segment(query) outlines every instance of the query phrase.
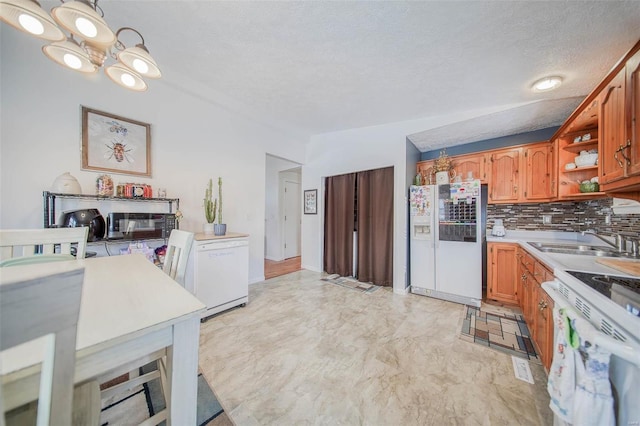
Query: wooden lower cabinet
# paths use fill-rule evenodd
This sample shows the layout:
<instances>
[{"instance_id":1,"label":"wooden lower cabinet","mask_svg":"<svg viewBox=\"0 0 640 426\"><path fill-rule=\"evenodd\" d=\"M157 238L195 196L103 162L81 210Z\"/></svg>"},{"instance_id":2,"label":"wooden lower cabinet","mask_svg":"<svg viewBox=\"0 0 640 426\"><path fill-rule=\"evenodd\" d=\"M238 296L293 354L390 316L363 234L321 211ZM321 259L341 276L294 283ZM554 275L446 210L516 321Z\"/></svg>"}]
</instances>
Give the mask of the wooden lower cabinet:
<instances>
[{"instance_id":1,"label":"wooden lower cabinet","mask_svg":"<svg viewBox=\"0 0 640 426\"><path fill-rule=\"evenodd\" d=\"M515 244L489 243L491 245L503 246L508 245L515 246L514 266L516 271L514 281L516 300L523 313L524 318L543 366L549 371L552 359L554 342L553 301L540 285L544 282L553 280L553 272L545 265L538 261L525 250ZM505 265L500 265L496 267L490 263L489 271L507 271L510 269ZM507 249L502 246L500 250L494 246L493 253L508 253ZM508 257L504 255L490 261L507 261ZM487 298L491 298L488 291ZM492 254L490 250L490 259Z\"/></svg>"},{"instance_id":2,"label":"wooden lower cabinet","mask_svg":"<svg viewBox=\"0 0 640 426\"><path fill-rule=\"evenodd\" d=\"M547 371L549 371L553 355L554 335L553 309L554 305L553 301L539 284L536 290L535 306L537 313L535 316L535 326L533 334L533 339L536 344L539 355L543 365Z\"/></svg>"},{"instance_id":3,"label":"wooden lower cabinet","mask_svg":"<svg viewBox=\"0 0 640 426\"><path fill-rule=\"evenodd\" d=\"M518 298L516 289L518 268L516 255L519 249L518 244L506 243L488 243L487 247L488 251L488 255L487 298L498 301L509 303L517 303Z\"/></svg>"},{"instance_id":4,"label":"wooden lower cabinet","mask_svg":"<svg viewBox=\"0 0 640 426\"><path fill-rule=\"evenodd\" d=\"M516 254L517 267L516 282L516 291L518 306L523 310L524 302L524 286L526 278L526 270L522 261L522 258L524 254L524 249L518 247Z\"/></svg>"}]
</instances>

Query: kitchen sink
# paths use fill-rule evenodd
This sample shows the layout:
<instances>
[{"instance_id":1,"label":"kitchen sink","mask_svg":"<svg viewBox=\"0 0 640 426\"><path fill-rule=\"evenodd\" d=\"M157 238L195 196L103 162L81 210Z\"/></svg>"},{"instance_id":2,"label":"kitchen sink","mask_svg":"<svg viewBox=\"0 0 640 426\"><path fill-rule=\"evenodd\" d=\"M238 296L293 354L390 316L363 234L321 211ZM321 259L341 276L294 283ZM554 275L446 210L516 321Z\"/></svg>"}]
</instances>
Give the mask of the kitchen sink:
<instances>
[{"instance_id":1,"label":"kitchen sink","mask_svg":"<svg viewBox=\"0 0 640 426\"><path fill-rule=\"evenodd\" d=\"M599 246L580 244L559 244L551 243L529 242L527 243L542 252L566 254L570 254L607 257L614 257L635 258L631 253L619 252L614 247Z\"/></svg>"}]
</instances>

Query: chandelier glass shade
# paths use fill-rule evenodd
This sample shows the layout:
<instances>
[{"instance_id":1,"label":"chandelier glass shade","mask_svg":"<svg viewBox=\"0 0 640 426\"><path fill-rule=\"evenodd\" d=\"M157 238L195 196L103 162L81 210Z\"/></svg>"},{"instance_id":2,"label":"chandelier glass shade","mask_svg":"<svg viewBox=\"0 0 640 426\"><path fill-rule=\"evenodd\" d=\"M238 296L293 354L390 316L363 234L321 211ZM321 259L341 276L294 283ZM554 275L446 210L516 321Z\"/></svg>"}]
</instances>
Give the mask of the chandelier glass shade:
<instances>
[{"instance_id":1,"label":"chandelier glass shade","mask_svg":"<svg viewBox=\"0 0 640 426\"><path fill-rule=\"evenodd\" d=\"M148 86L143 78L161 78L161 72L145 45L143 36L135 29L128 27L121 28L115 33L111 30L103 17L102 9L97 5L98 0L61 0L61 5L53 8L50 15L45 12L36 0L0 0L0 19L17 29L32 35L53 42L42 47L44 54L54 62L79 72L92 73L105 66L105 62L109 57L116 60L115 64L105 67L105 74L117 84L130 90L141 91L147 90ZM140 39L140 43L128 48L121 42L120 35L124 31L135 32Z\"/></svg>"}]
</instances>

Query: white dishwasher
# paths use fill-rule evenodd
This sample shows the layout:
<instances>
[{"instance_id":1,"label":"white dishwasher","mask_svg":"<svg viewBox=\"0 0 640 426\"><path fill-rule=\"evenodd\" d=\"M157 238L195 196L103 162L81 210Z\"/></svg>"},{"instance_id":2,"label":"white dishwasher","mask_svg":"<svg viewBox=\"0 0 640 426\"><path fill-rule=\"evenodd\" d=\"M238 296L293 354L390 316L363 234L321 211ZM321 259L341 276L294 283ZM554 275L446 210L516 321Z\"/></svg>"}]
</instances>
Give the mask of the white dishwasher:
<instances>
[{"instance_id":1,"label":"white dishwasher","mask_svg":"<svg viewBox=\"0 0 640 426\"><path fill-rule=\"evenodd\" d=\"M194 240L185 279L185 288L191 292L201 301L208 307L202 314L202 319L217 313L248 302L248 285L249 253L248 240L245 236L240 238L231 238Z\"/></svg>"}]
</instances>

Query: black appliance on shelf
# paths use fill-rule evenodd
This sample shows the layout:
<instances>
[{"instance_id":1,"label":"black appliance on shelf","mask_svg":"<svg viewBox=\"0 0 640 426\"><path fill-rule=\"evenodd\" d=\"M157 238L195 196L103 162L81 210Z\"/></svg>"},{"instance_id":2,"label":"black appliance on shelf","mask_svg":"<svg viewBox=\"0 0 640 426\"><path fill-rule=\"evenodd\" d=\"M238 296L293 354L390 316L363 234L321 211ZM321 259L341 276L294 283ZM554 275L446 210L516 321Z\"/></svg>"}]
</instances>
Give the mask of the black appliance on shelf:
<instances>
[{"instance_id":1,"label":"black appliance on shelf","mask_svg":"<svg viewBox=\"0 0 640 426\"><path fill-rule=\"evenodd\" d=\"M177 221L175 213L137 213L112 212L108 214L107 225L108 223L107 239L112 240L122 239L129 240L150 239L154 238L161 239L168 239L173 229L177 229Z\"/></svg>"},{"instance_id":2,"label":"black appliance on shelf","mask_svg":"<svg viewBox=\"0 0 640 426\"><path fill-rule=\"evenodd\" d=\"M89 228L87 241L91 242L103 239L105 234L106 226L104 218L100 213L98 209L92 208L88 209L84 209L67 211L62 213L60 218L59 225L61 227L78 227L85 226Z\"/></svg>"}]
</instances>

